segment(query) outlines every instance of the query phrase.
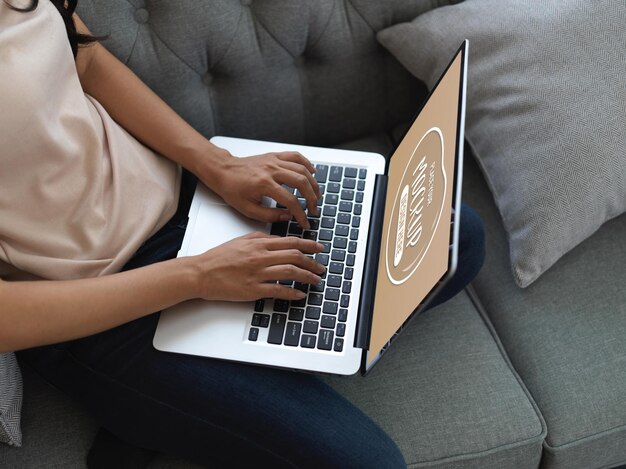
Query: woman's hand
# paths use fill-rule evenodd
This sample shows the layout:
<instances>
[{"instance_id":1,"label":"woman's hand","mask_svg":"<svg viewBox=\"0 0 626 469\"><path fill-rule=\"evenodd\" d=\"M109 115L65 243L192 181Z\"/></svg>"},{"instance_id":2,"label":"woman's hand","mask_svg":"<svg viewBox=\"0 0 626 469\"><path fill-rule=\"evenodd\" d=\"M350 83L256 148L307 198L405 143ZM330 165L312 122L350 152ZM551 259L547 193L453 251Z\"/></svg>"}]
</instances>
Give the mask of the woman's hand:
<instances>
[{"instance_id":1,"label":"woman's hand","mask_svg":"<svg viewBox=\"0 0 626 469\"><path fill-rule=\"evenodd\" d=\"M234 239L208 251L201 255L190 258L182 258L191 260L197 268L199 283L197 297L209 300L238 301L249 301L265 298L276 298L290 300L304 299L305 294L298 290L276 283L280 280L291 280L302 283L317 284L321 282L320 274L324 272L324 266L305 254L314 254L322 251L323 246L313 241L292 237L275 237L260 233L253 233Z\"/></svg>"},{"instance_id":2,"label":"woman's hand","mask_svg":"<svg viewBox=\"0 0 626 469\"><path fill-rule=\"evenodd\" d=\"M287 221L293 217L305 229L310 228L307 216L296 196L282 186L285 185L298 190L306 201L306 205L310 213L317 214L317 201L322 195L319 187L313 175L315 168L304 156L296 152L280 152L242 158L223 156L218 167L205 167L194 171L200 180L222 197L228 204L249 218L266 222ZM262 205L263 196L271 198L287 209L271 208Z\"/></svg>"}]
</instances>

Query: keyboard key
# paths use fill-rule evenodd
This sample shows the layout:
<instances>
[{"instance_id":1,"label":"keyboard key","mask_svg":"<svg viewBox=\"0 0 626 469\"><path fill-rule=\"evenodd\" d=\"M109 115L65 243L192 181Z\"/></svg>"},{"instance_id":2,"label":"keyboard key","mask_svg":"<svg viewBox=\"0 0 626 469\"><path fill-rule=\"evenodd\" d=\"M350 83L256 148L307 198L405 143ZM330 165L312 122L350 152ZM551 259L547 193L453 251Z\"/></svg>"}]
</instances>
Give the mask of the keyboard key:
<instances>
[{"instance_id":1,"label":"keyboard key","mask_svg":"<svg viewBox=\"0 0 626 469\"><path fill-rule=\"evenodd\" d=\"M311 305L319 306L323 303L323 298L322 294L316 293L310 293L308 298L310 306Z\"/></svg>"},{"instance_id":2,"label":"keyboard key","mask_svg":"<svg viewBox=\"0 0 626 469\"><path fill-rule=\"evenodd\" d=\"M358 240L359 232L359 230L357 229L352 229L350 233L350 239L354 241Z\"/></svg>"},{"instance_id":3,"label":"keyboard key","mask_svg":"<svg viewBox=\"0 0 626 469\"><path fill-rule=\"evenodd\" d=\"M357 168L352 167L348 167L346 168L345 169L345 173L344 173L346 178L356 178L357 174Z\"/></svg>"},{"instance_id":4,"label":"keyboard key","mask_svg":"<svg viewBox=\"0 0 626 469\"><path fill-rule=\"evenodd\" d=\"M327 266L329 261L329 257L327 254L319 253L315 255L315 260L319 263L325 266Z\"/></svg>"},{"instance_id":5,"label":"keyboard key","mask_svg":"<svg viewBox=\"0 0 626 469\"><path fill-rule=\"evenodd\" d=\"M331 350L332 348L334 333L332 330L325 329L321 329L319 335L319 339L317 348L321 350Z\"/></svg>"},{"instance_id":6,"label":"keyboard key","mask_svg":"<svg viewBox=\"0 0 626 469\"><path fill-rule=\"evenodd\" d=\"M342 338L337 338L336 340L335 338L334 348L333 350L337 352L341 352L343 349L343 344L344 342Z\"/></svg>"},{"instance_id":7,"label":"keyboard key","mask_svg":"<svg viewBox=\"0 0 626 469\"><path fill-rule=\"evenodd\" d=\"M269 315L264 315L256 313L254 313L252 318L251 325L257 327L261 326L261 325L263 321L263 317L265 316L269 318Z\"/></svg>"},{"instance_id":8,"label":"keyboard key","mask_svg":"<svg viewBox=\"0 0 626 469\"><path fill-rule=\"evenodd\" d=\"M337 212L337 207L333 206L325 206L323 209L323 216L328 217L335 217Z\"/></svg>"},{"instance_id":9,"label":"keyboard key","mask_svg":"<svg viewBox=\"0 0 626 469\"><path fill-rule=\"evenodd\" d=\"M318 321L306 320L305 322L304 320L303 332L309 334L317 334L318 330L318 325L319 325Z\"/></svg>"},{"instance_id":10,"label":"keyboard key","mask_svg":"<svg viewBox=\"0 0 626 469\"><path fill-rule=\"evenodd\" d=\"M302 325L299 323L294 322L290 322L287 324L284 342L286 346L298 346L300 340L300 336Z\"/></svg>"},{"instance_id":11,"label":"keyboard key","mask_svg":"<svg viewBox=\"0 0 626 469\"><path fill-rule=\"evenodd\" d=\"M335 329L336 319L334 316L323 315L320 324L322 328Z\"/></svg>"},{"instance_id":12,"label":"keyboard key","mask_svg":"<svg viewBox=\"0 0 626 469\"><path fill-rule=\"evenodd\" d=\"M343 171L342 167L335 166L331 166L330 170L329 179L330 181L339 182L342 180Z\"/></svg>"},{"instance_id":13,"label":"keyboard key","mask_svg":"<svg viewBox=\"0 0 626 469\"><path fill-rule=\"evenodd\" d=\"M355 255L353 254L348 254L346 261L347 266L352 267L355 265Z\"/></svg>"},{"instance_id":14,"label":"keyboard key","mask_svg":"<svg viewBox=\"0 0 626 469\"><path fill-rule=\"evenodd\" d=\"M288 222L280 222L272 224L270 234L276 236L286 236L288 227Z\"/></svg>"},{"instance_id":15,"label":"keyboard key","mask_svg":"<svg viewBox=\"0 0 626 469\"><path fill-rule=\"evenodd\" d=\"M342 287L341 286L342 280L341 276L334 275L330 275L327 280L328 284L328 286L338 288Z\"/></svg>"},{"instance_id":16,"label":"keyboard key","mask_svg":"<svg viewBox=\"0 0 626 469\"><path fill-rule=\"evenodd\" d=\"M348 268L345 269L344 278L347 280L352 280L353 278L353 268L348 267Z\"/></svg>"},{"instance_id":17,"label":"keyboard key","mask_svg":"<svg viewBox=\"0 0 626 469\"><path fill-rule=\"evenodd\" d=\"M266 302L262 299L255 301L254 311L259 312L263 312L265 303Z\"/></svg>"},{"instance_id":18,"label":"keyboard key","mask_svg":"<svg viewBox=\"0 0 626 469\"><path fill-rule=\"evenodd\" d=\"M341 200L345 200L350 201L354 200L355 194L356 193L352 190L343 190L341 193Z\"/></svg>"},{"instance_id":19,"label":"keyboard key","mask_svg":"<svg viewBox=\"0 0 626 469\"><path fill-rule=\"evenodd\" d=\"M317 182L320 183L324 183L327 181L328 171L328 166L326 165L316 165L316 171L314 175Z\"/></svg>"},{"instance_id":20,"label":"keyboard key","mask_svg":"<svg viewBox=\"0 0 626 469\"><path fill-rule=\"evenodd\" d=\"M337 223L342 224L349 225L351 220L351 215L348 213L346 213L340 212L337 217Z\"/></svg>"},{"instance_id":21,"label":"keyboard key","mask_svg":"<svg viewBox=\"0 0 626 469\"><path fill-rule=\"evenodd\" d=\"M323 251L322 252L327 254L330 253L331 248L331 244L328 242L321 242L321 243L324 247Z\"/></svg>"},{"instance_id":22,"label":"keyboard key","mask_svg":"<svg viewBox=\"0 0 626 469\"><path fill-rule=\"evenodd\" d=\"M319 240L325 241L329 241L332 240L333 236L333 232L330 230L323 229L319 231Z\"/></svg>"},{"instance_id":23,"label":"keyboard key","mask_svg":"<svg viewBox=\"0 0 626 469\"><path fill-rule=\"evenodd\" d=\"M339 301L340 291L339 289L332 288L328 288L325 293L325 299L328 300Z\"/></svg>"},{"instance_id":24,"label":"keyboard key","mask_svg":"<svg viewBox=\"0 0 626 469\"><path fill-rule=\"evenodd\" d=\"M351 213L353 208L353 206L352 202L345 201L341 201L339 204L339 210L340 212L344 212Z\"/></svg>"},{"instance_id":25,"label":"keyboard key","mask_svg":"<svg viewBox=\"0 0 626 469\"><path fill-rule=\"evenodd\" d=\"M337 225L335 229L335 234L339 236L345 236L347 237L349 233L349 229L350 229L348 225Z\"/></svg>"},{"instance_id":26,"label":"keyboard key","mask_svg":"<svg viewBox=\"0 0 626 469\"><path fill-rule=\"evenodd\" d=\"M338 323L336 329L336 335L339 337L344 337L345 335L346 326L345 323Z\"/></svg>"},{"instance_id":27,"label":"keyboard key","mask_svg":"<svg viewBox=\"0 0 626 469\"><path fill-rule=\"evenodd\" d=\"M359 179L365 179L367 174L367 170L363 168L359 170Z\"/></svg>"},{"instance_id":28,"label":"keyboard key","mask_svg":"<svg viewBox=\"0 0 626 469\"><path fill-rule=\"evenodd\" d=\"M337 205L339 201L339 198L337 194L333 194L327 193L325 196L325 197L324 201L326 205Z\"/></svg>"},{"instance_id":29,"label":"keyboard key","mask_svg":"<svg viewBox=\"0 0 626 469\"><path fill-rule=\"evenodd\" d=\"M285 279L281 280L279 280L278 284L285 286L292 286L293 282L293 280Z\"/></svg>"},{"instance_id":30,"label":"keyboard key","mask_svg":"<svg viewBox=\"0 0 626 469\"><path fill-rule=\"evenodd\" d=\"M309 288L308 284L300 283L301 282L296 282L294 285L294 289L296 289L303 292L303 293L307 293Z\"/></svg>"},{"instance_id":31,"label":"keyboard key","mask_svg":"<svg viewBox=\"0 0 626 469\"><path fill-rule=\"evenodd\" d=\"M315 346L316 340L316 336L303 334L301 340L301 347L306 348L314 348Z\"/></svg>"},{"instance_id":32,"label":"keyboard key","mask_svg":"<svg viewBox=\"0 0 626 469\"><path fill-rule=\"evenodd\" d=\"M342 308L346 308L349 306L349 302L350 296L348 295L341 295L340 305Z\"/></svg>"},{"instance_id":33,"label":"keyboard key","mask_svg":"<svg viewBox=\"0 0 626 469\"><path fill-rule=\"evenodd\" d=\"M346 322L347 320L348 309L339 309L338 316L338 321L342 322Z\"/></svg>"},{"instance_id":34,"label":"keyboard key","mask_svg":"<svg viewBox=\"0 0 626 469\"><path fill-rule=\"evenodd\" d=\"M319 319L321 311L321 307L316 307L310 306L306 308L306 318L309 319Z\"/></svg>"},{"instance_id":35,"label":"keyboard key","mask_svg":"<svg viewBox=\"0 0 626 469\"><path fill-rule=\"evenodd\" d=\"M322 312L325 314L328 314L337 315L338 303L330 301L325 301L324 303Z\"/></svg>"},{"instance_id":36,"label":"keyboard key","mask_svg":"<svg viewBox=\"0 0 626 469\"><path fill-rule=\"evenodd\" d=\"M289 226L289 234L301 235L303 232L302 228L296 223L291 223Z\"/></svg>"},{"instance_id":37,"label":"keyboard key","mask_svg":"<svg viewBox=\"0 0 626 469\"><path fill-rule=\"evenodd\" d=\"M362 203L364 199L364 194L362 191L358 191L356 194L355 201L358 203Z\"/></svg>"},{"instance_id":38,"label":"keyboard key","mask_svg":"<svg viewBox=\"0 0 626 469\"><path fill-rule=\"evenodd\" d=\"M360 216L362 213L362 205L360 204L355 204L354 209L354 215L356 215Z\"/></svg>"},{"instance_id":39,"label":"keyboard key","mask_svg":"<svg viewBox=\"0 0 626 469\"><path fill-rule=\"evenodd\" d=\"M346 189L351 189L351 190L355 189L356 185L356 180L354 179L344 179L343 184L343 188Z\"/></svg>"},{"instance_id":40,"label":"keyboard key","mask_svg":"<svg viewBox=\"0 0 626 469\"><path fill-rule=\"evenodd\" d=\"M333 243L333 247L335 248L342 249L346 249L347 245L347 238L343 237L336 237Z\"/></svg>"},{"instance_id":41,"label":"keyboard key","mask_svg":"<svg viewBox=\"0 0 626 469\"><path fill-rule=\"evenodd\" d=\"M341 186L340 184L335 182L332 182L327 185L327 192L330 193L338 194L341 190Z\"/></svg>"},{"instance_id":42,"label":"keyboard key","mask_svg":"<svg viewBox=\"0 0 626 469\"><path fill-rule=\"evenodd\" d=\"M351 226L354 228L359 228L360 226L360 222L361 220L359 216L354 216L356 217L353 217Z\"/></svg>"},{"instance_id":43,"label":"keyboard key","mask_svg":"<svg viewBox=\"0 0 626 469\"><path fill-rule=\"evenodd\" d=\"M325 192L325 184L318 184L319 190L320 188L320 192L323 196Z\"/></svg>"},{"instance_id":44,"label":"keyboard key","mask_svg":"<svg viewBox=\"0 0 626 469\"><path fill-rule=\"evenodd\" d=\"M300 308L291 308L289 312L289 318L287 318L291 321L302 321L304 316L304 309Z\"/></svg>"},{"instance_id":45,"label":"keyboard key","mask_svg":"<svg viewBox=\"0 0 626 469\"><path fill-rule=\"evenodd\" d=\"M325 217L321 219L321 226L322 228L333 229L335 225L335 221L333 218Z\"/></svg>"},{"instance_id":46,"label":"keyboard key","mask_svg":"<svg viewBox=\"0 0 626 469\"><path fill-rule=\"evenodd\" d=\"M289 301L287 300L278 299L274 300L274 311L279 312L287 312L289 308Z\"/></svg>"},{"instance_id":47,"label":"keyboard key","mask_svg":"<svg viewBox=\"0 0 626 469\"><path fill-rule=\"evenodd\" d=\"M365 181L363 180L359 180L357 183L357 190L362 191L364 191L365 187Z\"/></svg>"},{"instance_id":48,"label":"keyboard key","mask_svg":"<svg viewBox=\"0 0 626 469\"><path fill-rule=\"evenodd\" d=\"M356 253L357 247L357 243L354 241L350 241L348 244L348 252L351 253Z\"/></svg>"},{"instance_id":49,"label":"keyboard key","mask_svg":"<svg viewBox=\"0 0 626 469\"><path fill-rule=\"evenodd\" d=\"M351 292L351 281L345 281L342 287L342 293L346 294L350 294Z\"/></svg>"},{"instance_id":50,"label":"keyboard key","mask_svg":"<svg viewBox=\"0 0 626 469\"><path fill-rule=\"evenodd\" d=\"M344 267L343 264L335 262L331 262L330 265L329 269L328 269L331 274L343 274Z\"/></svg>"},{"instance_id":51,"label":"keyboard key","mask_svg":"<svg viewBox=\"0 0 626 469\"><path fill-rule=\"evenodd\" d=\"M310 225L310 229L313 230L317 231L318 230L320 225L320 221L319 219L309 218L308 219Z\"/></svg>"},{"instance_id":52,"label":"keyboard key","mask_svg":"<svg viewBox=\"0 0 626 469\"><path fill-rule=\"evenodd\" d=\"M317 241L317 233L314 231L309 230L305 230L302 236L303 239Z\"/></svg>"},{"instance_id":53,"label":"keyboard key","mask_svg":"<svg viewBox=\"0 0 626 469\"><path fill-rule=\"evenodd\" d=\"M301 308L305 307L306 303L306 296L305 298L298 300L292 300L291 303L291 307Z\"/></svg>"},{"instance_id":54,"label":"keyboard key","mask_svg":"<svg viewBox=\"0 0 626 469\"><path fill-rule=\"evenodd\" d=\"M306 200L302 198L298 198L298 201L300 205L303 210L306 210L307 206L307 202Z\"/></svg>"},{"instance_id":55,"label":"keyboard key","mask_svg":"<svg viewBox=\"0 0 626 469\"><path fill-rule=\"evenodd\" d=\"M334 261L344 262L346 257L346 252L343 250L333 250L332 253L331 259Z\"/></svg>"},{"instance_id":56,"label":"keyboard key","mask_svg":"<svg viewBox=\"0 0 626 469\"><path fill-rule=\"evenodd\" d=\"M248 339L250 341L257 341L259 332L259 329L254 327L250 329Z\"/></svg>"},{"instance_id":57,"label":"keyboard key","mask_svg":"<svg viewBox=\"0 0 626 469\"><path fill-rule=\"evenodd\" d=\"M285 327L286 323L287 315L276 313L272 315L268 337L267 342L274 344L281 344L282 342Z\"/></svg>"},{"instance_id":58,"label":"keyboard key","mask_svg":"<svg viewBox=\"0 0 626 469\"><path fill-rule=\"evenodd\" d=\"M315 285L311 285L310 290L312 292L316 292L320 293L324 291L325 286L325 282L323 281L322 280L319 284Z\"/></svg>"}]
</instances>

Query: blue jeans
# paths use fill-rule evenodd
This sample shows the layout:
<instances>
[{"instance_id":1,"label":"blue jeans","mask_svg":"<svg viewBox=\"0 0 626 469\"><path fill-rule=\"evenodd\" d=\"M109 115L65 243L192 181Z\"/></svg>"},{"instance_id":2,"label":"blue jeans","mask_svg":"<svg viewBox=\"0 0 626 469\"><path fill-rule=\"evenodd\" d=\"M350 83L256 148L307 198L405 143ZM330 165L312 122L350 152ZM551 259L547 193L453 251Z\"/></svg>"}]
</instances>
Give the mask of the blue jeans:
<instances>
[{"instance_id":1,"label":"blue jeans","mask_svg":"<svg viewBox=\"0 0 626 469\"><path fill-rule=\"evenodd\" d=\"M191 356L159 352L152 347L152 340L158 319L156 313L99 334L70 342L20 352L21 359L36 369L46 380L84 405L106 429L133 445L175 455L208 467L342 468L377 469L407 467L397 446L385 432L359 409L314 375ZM171 258L176 255L183 238L187 213L195 181L186 173L179 210L169 223L141 247L124 269L130 269ZM437 299L437 304L455 295L476 275L482 264L484 255L483 228L479 217L465 205L462 212L459 270Z\"/></svg>"}]
</instances>

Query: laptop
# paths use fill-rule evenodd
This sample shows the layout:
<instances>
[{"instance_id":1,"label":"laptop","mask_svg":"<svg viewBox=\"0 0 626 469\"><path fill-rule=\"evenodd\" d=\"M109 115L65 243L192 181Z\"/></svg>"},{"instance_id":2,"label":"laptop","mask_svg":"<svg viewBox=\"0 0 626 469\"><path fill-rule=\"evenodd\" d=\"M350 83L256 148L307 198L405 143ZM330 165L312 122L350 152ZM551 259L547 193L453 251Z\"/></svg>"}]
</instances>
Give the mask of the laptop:
<instances>
[{"instance_id":1,"label":"laptop","mask_svg":"<svg viewBox=\"0 0 626 469\"><path fill-rule=\"evenodd\" d=\"M441 77L388 162L380 154L223 137L215 137L210 141L239 157L282 151L299 151L317 167L315 175L324 196L318 203L319 216L308 214L311 230L303 230L295 221L267 224L249 220L228 206L205 186L198 185L190 208L188 225L178 257L196 255L237 237L256 230L282 236L298 236L316 240L324 245L324 252L314 255L327 269L319 286L280 281L307 293L307 298L297 301L263 299L246 303L193 300L176 305L161 313L153 343L158 350L303 371L344 375L367 374L411 320L419 314L454 274L457 262L462 173L468 44L465 40ZM276 206L275 201L267 200L268 206Z\"/></svg>"}]
</instances>

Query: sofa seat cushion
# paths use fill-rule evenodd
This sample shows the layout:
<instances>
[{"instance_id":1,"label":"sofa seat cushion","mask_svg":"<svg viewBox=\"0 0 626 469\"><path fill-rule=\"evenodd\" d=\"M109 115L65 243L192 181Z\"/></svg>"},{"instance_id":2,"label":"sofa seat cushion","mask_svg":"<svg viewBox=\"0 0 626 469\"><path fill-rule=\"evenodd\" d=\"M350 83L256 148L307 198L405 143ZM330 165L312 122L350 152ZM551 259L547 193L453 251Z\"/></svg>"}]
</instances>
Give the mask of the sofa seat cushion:
<instances>
[{"instance_id":1,"label":"sofa seat cushion","mask_svg":"<svg viewBox=\"0 0 626 469\"><path fill-rule=\"evenodd\" d=\"M562 469L613 467L626 461L626 326L626 269L626 246L623 241L626 234L626 216L622 216L606 224L594 235L564 257L537 282L524 290L517 287L509 273L507 240L497 209L480 173L471 158L467 158L464 184L466 201L476 208L485 221L488 247L485 264L474 285L515 367L537 403L546 422L548 431L542 468Z\"/></svg>"},{"instance_id":2,"label":"sofa seat cushion","mask_svg":"<svg viewBox=\"0 0 626 469\"><path fill-rule=\"evenodd\" d=\"M452 300L421 315L410 324L367 377L327 377L323 378L376 421L399 445L409 467L466 468L536 468L539 463L544 432L542 420L519 379L510 367L489 324L475 309L466 294L463 292Z\"/></svg>"}]
</instances>

